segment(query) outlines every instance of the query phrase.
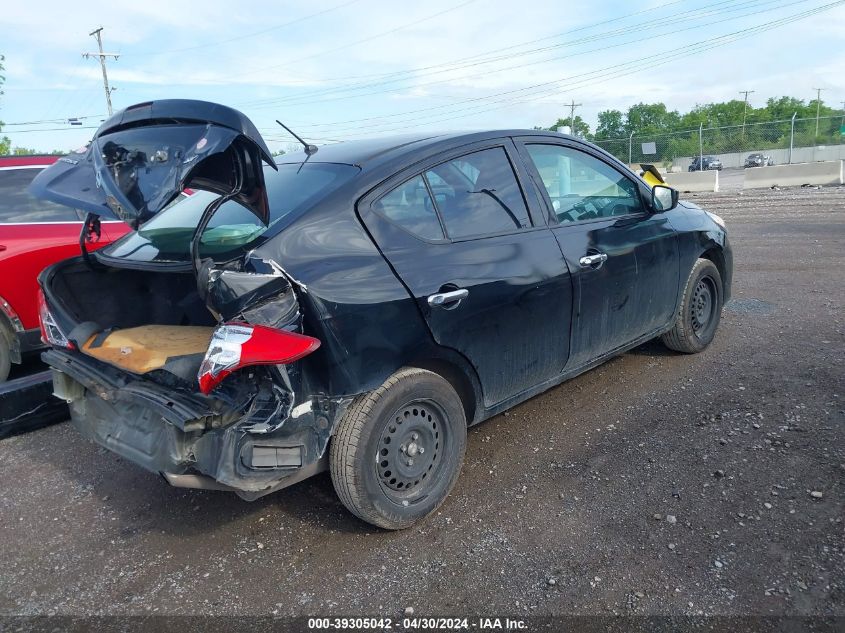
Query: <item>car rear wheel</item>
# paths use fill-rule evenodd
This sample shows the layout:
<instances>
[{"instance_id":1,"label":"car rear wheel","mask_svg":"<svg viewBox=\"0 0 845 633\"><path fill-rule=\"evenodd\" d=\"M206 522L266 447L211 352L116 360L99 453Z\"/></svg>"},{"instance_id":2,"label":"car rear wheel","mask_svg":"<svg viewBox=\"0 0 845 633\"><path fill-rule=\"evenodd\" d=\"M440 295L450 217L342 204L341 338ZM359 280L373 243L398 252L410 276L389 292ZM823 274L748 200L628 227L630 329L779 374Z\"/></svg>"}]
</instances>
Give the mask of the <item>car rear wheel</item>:
<instances>
[{"instance_id":1,"label":"car rear wheel","mask_svg":"<svg viewBox=\"0 0 845 633\"><path fill-rule=\"evenodd\" d=\"M4 324L0 321L0 383L7 381L11 366L11 337L13 335Z\"/></svg>"},{"instance_id":2,"label":"car rear wheel","mask_svg":"<svg viewBox=\"0 0 845 633\"><path fill-rule=\"evenodd\" d=\"M404 368L393 375L379 388L356 399L343 416L330 446L330 471L335 490L343 503L353 514L374 525L391 530L408 528L438 508L454 486L462 465L466 443L466 422L462 402L450 384L440 376L430 371L414 368Z\"/></svg>"},{"instance_id":3,"label":"car rear wheel","mask_svg":"<svg viewBox=\"0 0 845 633\"><path fill-rule=\"evenodd\" d=\"M721 277L717 268L709 259L698 259L692 269L687 282L679 311L672 329L660 337L669 349L685 353L697 353L706 348L714 338L720 320L723 297L723 290Z\"/></svg>"}]
</instances>

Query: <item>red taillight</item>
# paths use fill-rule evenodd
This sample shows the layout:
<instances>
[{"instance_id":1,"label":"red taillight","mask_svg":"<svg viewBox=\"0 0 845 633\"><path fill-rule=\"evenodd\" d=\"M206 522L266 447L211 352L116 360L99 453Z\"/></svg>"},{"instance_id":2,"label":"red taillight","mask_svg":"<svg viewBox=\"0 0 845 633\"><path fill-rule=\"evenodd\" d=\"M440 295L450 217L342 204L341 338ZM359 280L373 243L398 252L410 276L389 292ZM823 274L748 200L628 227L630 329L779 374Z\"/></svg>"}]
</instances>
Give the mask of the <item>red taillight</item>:
<instances>
[{"instance_id":1,"label":"red taillight","mask_svg":"<svg viewBox=\"0 0 845 633\"><path fill-rule=\"evenodd\" d=\"M286 364L298 360L316 350L320 345L320 341L312 337L258 325L227 323L216 328L198 373L200 391L205 394L209 393L224 379L233 372L247 366L274 364Z\"/></svg>"},{"instance_id":2,"label":"red taillight","mask_svg":"<svg viewBox=\"0 0 845 633\"><path fill-rule=\"evenodd\" d=\"M74 345L61 330L50 311L43 292L39 287L37 298L38 299L39 321L42 342L49 345L71 349L75 349Z\"/></svg>"}]
</instances>

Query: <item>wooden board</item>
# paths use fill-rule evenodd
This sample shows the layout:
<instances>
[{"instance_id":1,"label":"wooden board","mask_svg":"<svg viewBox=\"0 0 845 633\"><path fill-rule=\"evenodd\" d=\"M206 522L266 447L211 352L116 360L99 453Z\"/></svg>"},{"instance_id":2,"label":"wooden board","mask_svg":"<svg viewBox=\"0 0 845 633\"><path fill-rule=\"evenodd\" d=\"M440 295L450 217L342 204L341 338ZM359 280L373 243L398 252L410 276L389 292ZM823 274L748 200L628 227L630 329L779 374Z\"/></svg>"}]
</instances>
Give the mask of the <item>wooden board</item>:
<instances>
[{"instance_id":1,"label":"wooden board","mask_svg":"<svg viewBox=\"0 0 845 633\"><path fill-rule=\"evenodd\" d=\"M100 335L94 335L83 345L82 352L100 360L136 374L143 374L163 367L169 358L206 352L214 330L214 327L148 325L139 327L116 330L99 341Z\"/></svg>"}]
</instances>

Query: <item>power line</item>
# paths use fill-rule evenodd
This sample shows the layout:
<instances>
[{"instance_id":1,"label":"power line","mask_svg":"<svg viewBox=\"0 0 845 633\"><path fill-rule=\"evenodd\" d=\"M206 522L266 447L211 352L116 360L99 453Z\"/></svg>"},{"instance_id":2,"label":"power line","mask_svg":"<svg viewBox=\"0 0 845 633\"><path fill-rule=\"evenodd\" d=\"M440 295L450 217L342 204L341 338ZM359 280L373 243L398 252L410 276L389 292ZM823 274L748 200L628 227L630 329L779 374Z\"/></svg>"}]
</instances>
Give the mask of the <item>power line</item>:
<instances>
[{"instance_id":1,"label":"power line","mask_svg":"<svg viewBox=\"0 0 845 633\"><path fill-rule=\"evenodd\" d=\"M359 40L354 41L332 49L293 59L285 63L251 70L240 75L245 76L277 69L288 67L295 63L347 49L351 47L384 37L427 21L462 8L479 0L466 0L460 4L450 8L388 30Z\"/></svg>"},{"instance_id":2,"label":"power line","mask_svg":"<svg viewBox=\"0 0 845 633\"><path fill-rule=\"evenodd\" d=\"M675 28L658 35L645 37L551 58L522 63L486 71L488 75L569 58L597 52L603 52L611 49L646 40L650 41L662 37L668 37L678 33L730 21L739 18L752 16L773 10L769 9L761 9L730 18L725 18L702 24L694 25L679 29ZM281 104L296 105L303 103L312 103L311 94L307 94L249 103L240 103L239 107L250 106L254 109L260 109ZM394 92L398 92L408 89L402 86L355 94L344 95L329 99L322 99L317 103L322 103ZM414 84L413 88L422 88L474 77L474 74L433 81ZM807 2L811 0L797 0L775 7L779 9ZM781 0L765 0L761 6L783 1ZM422 109L424 110L449 107L449 104ZM666 23L661 20L659 26L665 29ZM365 87L373 87L384 84L375 83ZM335 88L334 92L341 92L344 88ZM760 0L751 0L752 4ZM329 124L317 124L322 127ZM342 122L358 122L350 120ZM563 44L558 47L567 45Z\"/></svg>"},{"instance_id":3,"label":"power line","mask_svg":"<svg viewBox=\"0 0 845 633\"><path fill-rule=\"evenodd\" d=\"M35 125L63 123L72 120L83 120L93 118L101 118L106 115L101 114L96 115L88 115L72 117L68 117L52 119L48 119L33 121L22 122L4 123L4 127L9 126L14 126Z\"/></svg>"},{"instance_id":4,"label":"power line","mask_svg":"<svg viewBox=\"0 0 845 633\"><path fill-rule=\"evenodd\" d=\"M421 72L450 66L466 61L482 58L488 55L516 49L528 45L597 27L609 23L615 22L645 13L652 13L668 6L678 4L688 0L673 0L666 3L614 18L586 25L541 38L525 41L513 45L488 50L484 52L461 58L451 60L447 62L416 68L412 70L395 71L384 73L374 73L358 75L346 75L342 77L328 77L312 78L306 81L310 83L316 81L322 82L345 81L352 79L389 78L399 75L417 74ZM716 4L722 4L735 0L725 0Z\"/></svg>"},{"instance_id":5,"label":"power line","mask_svg":"<svg viewBox=\"0 0 845 633\"><path fill-rule=\"evenodd\" d=\"M73 131L89 129L97 129L99 126L73 126L75 127L53 128L36 129L22 130L18 130L10 131L11 134L19 134L41 132Z\"/></svg>"},{"instance_id":6,"label":"power line","mask_svg":"<svg viewBox=\"0 0 845 633\"><path fill-rule=\"evenodd\" d=\"M428 121L427 124L438 123L468 116L510 105L516 105L525 101L514 101L510 95L534 91L529 97L537 97L564 89L569 90L585 85L591 85L612 79L633 74L708 50L724 44L731 43L805 18L828 10L833 7L843 4L845 0L837 1L782 18L692 44L673 51L665 51L601 69L568 77L474 99L466 101L475 101L500 96L506 97L498 100L503 106L486 107L472 106L457 110L467 113ZM420 117L414 117L406 121L392 121L385 124L399 124L400 127L377 130L377 134L407 129L406 123L419 123ZM539 91L537 89L579 77L583 78L579 83L560 87L545 88ZM364 136L373 132L347 134L348 137ZM643 66L645 61L649 62L648 68Z\"/></svg>"},{"instance_id":7,"label":"power line","mask_svg":"<svg viewBox=\"0 0 845 633\"><path fill-rule=\"evenodd\" d=\"M209 47L218 47L233 42L261 35L306 21L310 19L324 15L360 2L362 0L351 0L328 8L275 26L233 37L223 40L217 40L203 44L187 47L162 51L145 51L125 54L133 57L148 56L152 57L203 49Z\"/></svg>"},{"instance_id":8,"label":"power line","mask_svg":"<svg viewBox=\"0 0 845 633\"><path fill-rule=\"evenodd\" d=\"M735 3L737 0L722 0L708 7L709 13L700 13L702 9L687 10L612 30L553 45L492 57L488 56L493 53L502 53L513 49L595 27L614 20L607 20L554 35L490 51L486 53L413 70L391 73L392 78L379 81L326 88L286 97L264 99L240 103L239 106L253 106L305 101L317 96L332 94L341 94L373 87L395 84L411 77L415 79L422 77L438 75L464 69L525 56L627 34L634 29L638 32L656 28L665 29L668 20L694 20L714 13L721 15L727 12L741 11L748 5L760 4L761 0L744 0L734 7L725 9L714 9L722 5ZM764 0L763 5L775 3L782 0ZM531 62L535 64L563 58L559 57L550 60ZM353 96L365 96L378 93L378 91ZM433 85L442 82L430 82L421 86ZM642 12L637 12L624 17L634 16ZM676 31L665 33L671 36ZM670 2L663 6L668 6L676 2ZM404 90L401 87L394 90Z\"/></svg>"},{"instance_id":9,"label":"power line","mask_svg":"<svg viewBox=\"0 0 845 633\"><path fill-rule=\"evenodd\" d=\"M671 55L677 52L699 45L701 41L681 48L662 52L632 61L614 64L595 71L589 71L534 85L484 96L465 99L455 103L416 109L408 111L380 116L328 123L317 124L310 126L304 124L303 128L323 128L346 124L356 124L356 129L371 127L377 127L386 123L376 123L372 125L367 125L368 122L403 116L452 108L457 105L488 100L503 96L524 92L545 86L580 78L587 78L597 73L611 71L616 68L639 64L643 61L656 59L667 54ZM620 46L619 44L597 48L577 54L587 54L599 52ZM739 33L756 30L760 25L734 32ZM734 35L734 33L703 41L715 41ZM420 117L416 117L408 123L418 121ZM798 4L807 0L800 0L791 4ZM678 32L678 30L665 34L668 35ZM518 68L524 65L519 65L508 69ZM651 40L655 37L649 37L645 39ZM834 5L842 1L838 0ZM623 43L635 43L636 41ZM790 18L781 18L785 20Z\"/></svg>"}]
</instances>

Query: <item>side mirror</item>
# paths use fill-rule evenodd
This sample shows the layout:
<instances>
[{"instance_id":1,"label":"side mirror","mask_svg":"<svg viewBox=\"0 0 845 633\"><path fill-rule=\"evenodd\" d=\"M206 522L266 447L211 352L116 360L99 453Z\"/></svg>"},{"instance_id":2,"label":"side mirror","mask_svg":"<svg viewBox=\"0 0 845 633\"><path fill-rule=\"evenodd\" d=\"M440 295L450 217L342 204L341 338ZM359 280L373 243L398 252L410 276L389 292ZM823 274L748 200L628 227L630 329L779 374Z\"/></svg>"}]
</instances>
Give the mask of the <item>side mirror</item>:
<instances>
[{"instance_id":1,"label":"side mirror","mask_svg":"<svg viewBox=\"0 0 845 633\"><path fill-rule=\"evenodd\" d=\"M670 187L662 185L655 185L652 189L652 194L651 205L654 212L662 212L672 210L678 205L679 195L678 191Z\"/></svg>"}]
</instances>

